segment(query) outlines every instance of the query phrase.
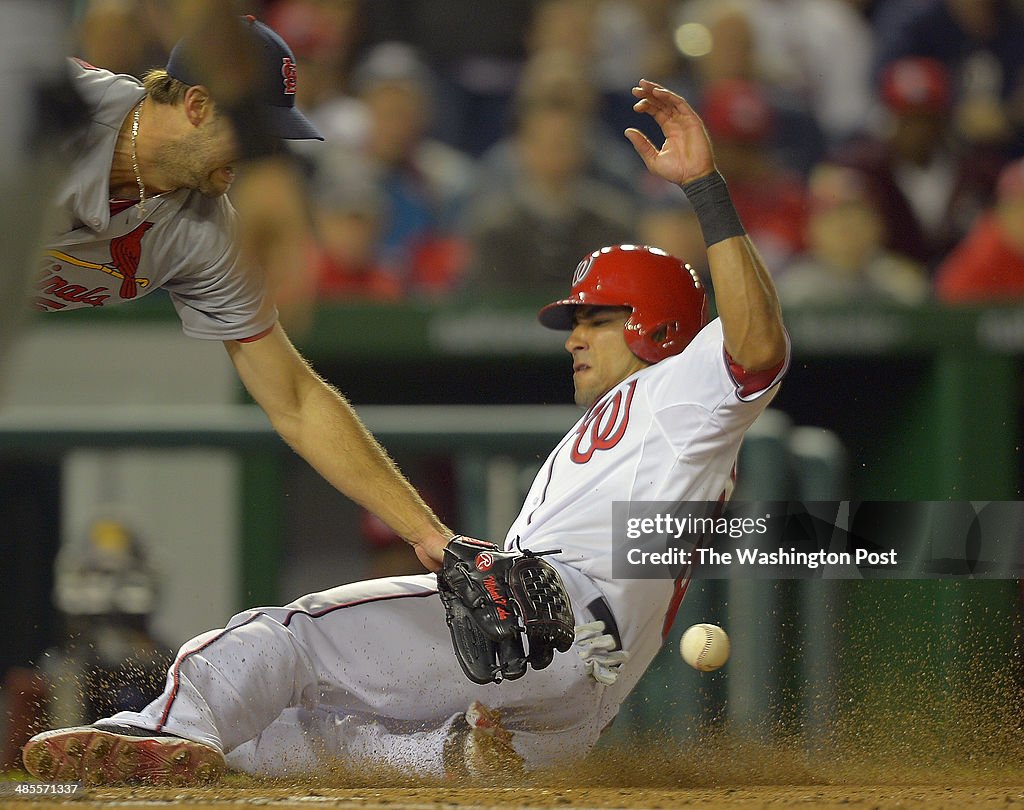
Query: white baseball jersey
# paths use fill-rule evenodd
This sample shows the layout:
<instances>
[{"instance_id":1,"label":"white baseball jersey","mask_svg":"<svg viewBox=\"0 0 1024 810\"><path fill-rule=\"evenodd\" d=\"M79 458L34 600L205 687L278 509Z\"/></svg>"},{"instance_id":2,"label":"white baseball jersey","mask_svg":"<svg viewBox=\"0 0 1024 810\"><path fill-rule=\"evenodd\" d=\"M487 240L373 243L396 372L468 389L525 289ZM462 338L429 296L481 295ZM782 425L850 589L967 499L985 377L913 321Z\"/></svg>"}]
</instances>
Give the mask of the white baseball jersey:
<instances>
[{"instance_id":1,"label":"white baseball jersey","mask_svg":"<svg viewBox=\"0 0 1024 810\"><path fill-rule=\"evenodd\" d=\"M284 607L252 609L235 616L224 629L202 635L183 646L169 674L165 694L140 713L122 712L111 720L172 733L224 749L232 766L253 773L283 774L318 768L324 756L339 758L351 767L384 763L413 773L444 774L443 751L452 726L474 699L498 709L528 767L539 767L587 753L662 646L664 619L677 603L680 587L668 580L619 580L612 577L612 502L635 500L716 500L730 492L734 465L744 432L770 402L785 368L735 380L724 351L721 324L716 319L683 352L633 374L591 406L545 461L506 540L539 551L561 547L561 555L547 558L560 569L579 624L599 618L589 606L600 596L609 605L630 658L611 687L597 683L574 653L556 654L551 666L514 681L478 686L464 677L452 650L434 575L388 578L355 583L303 597Z\"/></svg>"},{"instance_id":2,"label":"white baseball jersey","mask_svg":"<svg viewBox=\"0 0 1024 810\"><path fill-rule=\"evenodd\" d=\"M145 94L139 80L93 67L74 59L68 61L73 83L91 112L91 124L82 140L71 145L69 174L55 197L57 234L47 242L36 287L36 308L49 311L105 306L136 299L163 288L168 292L182 322L184 332L193 337L224 340L250 338L269 329L276 320L276 311L267 301L260 274L240 266L235 243L236 213L225 196L211 199L186 188L147 199L143 217L136 202L110 199L109 177L118 134L126 118Z\"/></svg>"},{"instance_id":3,"label":"white baseball jersey","mask_svg":"<svg viewBox=\"0 0 1024 810\"><path fill-rule=\"evenodd\" d=\"M673 581L616 579L612 570L612 503L630 501L717 501L731 496L736 459L745 431L772 400L785 366L745 386L735 378L724 351L721 323L717 318L705 327L681 354L671 356L628 377L592 405L546 460L506 538L506 548L513 548L516 542L537 552L558 547L563 553L547 559L558 565L565 581L574 582L583 605L599 595L605 597L619 625L623 645L635 656L654 655L661 643L661 633L675 588Z\"/></svg>"}]
</instances>

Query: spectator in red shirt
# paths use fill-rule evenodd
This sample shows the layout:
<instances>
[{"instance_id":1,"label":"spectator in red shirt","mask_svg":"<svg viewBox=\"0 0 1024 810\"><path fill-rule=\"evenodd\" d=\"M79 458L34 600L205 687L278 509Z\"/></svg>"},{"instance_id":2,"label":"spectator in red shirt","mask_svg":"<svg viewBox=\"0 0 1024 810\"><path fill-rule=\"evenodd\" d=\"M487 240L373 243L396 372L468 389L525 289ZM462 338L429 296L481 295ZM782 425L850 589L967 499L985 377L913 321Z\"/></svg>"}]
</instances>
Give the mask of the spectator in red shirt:
<instances>
[{"instance_id":1,"label":"spectator in red shirt","mask_svg":"<svg viewBox=\"0 0 1024 810\"><path fill-rule=\"evenodd\" d=\"M1018 159L1004 168L999 175L995 205L980 217L967 235L939 267L935 283L937 298L950 303L1017 301L1024 300L1024 159Z\"/></svg>"}]
</instances>

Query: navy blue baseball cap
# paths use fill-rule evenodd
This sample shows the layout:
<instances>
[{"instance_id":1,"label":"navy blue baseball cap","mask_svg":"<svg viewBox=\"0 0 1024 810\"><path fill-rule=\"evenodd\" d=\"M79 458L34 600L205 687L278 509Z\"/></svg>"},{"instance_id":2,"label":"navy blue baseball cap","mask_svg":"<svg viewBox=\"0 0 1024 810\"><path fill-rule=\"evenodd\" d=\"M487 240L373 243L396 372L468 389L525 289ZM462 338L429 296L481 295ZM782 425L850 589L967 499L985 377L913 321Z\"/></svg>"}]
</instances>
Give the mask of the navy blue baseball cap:
<instances>
[{"instance_id":1,"label":"navy blue baseball cap","mask_svg":"<svg viewBox=\"0 0 1024 810\"><path fill-rule=\"evenodd\" d=\"M256 98L261 104L265 119L276 137L289 140L324 139L316 128L295 106L297 75L295 57L286 42L271 28L250 16L240 18L251 37L258 53L260 86L256 91ZM191 86L203 83L196 79L196 73L186 57L184 43L180 41L172 50L165 68L171 77Z\"/></svg>"}]
</instances>

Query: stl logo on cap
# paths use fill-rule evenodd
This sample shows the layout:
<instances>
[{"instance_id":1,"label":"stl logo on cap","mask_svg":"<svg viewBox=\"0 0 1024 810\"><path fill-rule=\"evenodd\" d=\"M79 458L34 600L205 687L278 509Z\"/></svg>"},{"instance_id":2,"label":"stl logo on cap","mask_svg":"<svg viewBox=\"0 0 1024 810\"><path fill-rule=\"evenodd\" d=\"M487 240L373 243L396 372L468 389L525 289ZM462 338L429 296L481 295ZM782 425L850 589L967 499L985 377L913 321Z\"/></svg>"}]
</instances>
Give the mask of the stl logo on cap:
<instances>
[{"instance_id":1,"label":"stl logo on cap","mask_svg":"<svg viewBox=\"0 0 1024 810\"><path fill-rule=\"evenodd\" d=\"M297 86L297 70L293 60L287 57L283 57L281 73L283 78L284 90L285 95L295 95Z\"/></svg>"}]
</instances>

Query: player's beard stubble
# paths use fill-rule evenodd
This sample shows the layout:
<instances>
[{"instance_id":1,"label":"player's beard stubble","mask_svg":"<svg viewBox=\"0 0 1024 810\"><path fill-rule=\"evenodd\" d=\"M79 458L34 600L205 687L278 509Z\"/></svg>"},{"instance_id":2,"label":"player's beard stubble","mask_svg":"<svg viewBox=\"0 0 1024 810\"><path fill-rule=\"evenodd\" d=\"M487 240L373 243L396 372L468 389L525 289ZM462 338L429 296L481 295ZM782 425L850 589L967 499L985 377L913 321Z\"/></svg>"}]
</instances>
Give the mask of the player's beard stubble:
<instances>
[{"instance_id":1,"label":"player's beard stubble","mask_svg":"<svg viewBox=\"0 0 1024 810\"><path fill-rule=\"evenodd\" d=\"M228 191L234 178L233 164L235 151L233 134L225 121L215 121L204 127L198 128L187 137L161 145L154 161L162 173L174 179L174 187L194 189L207 197L219 197Z\"/></svg>"}]
</instances>

